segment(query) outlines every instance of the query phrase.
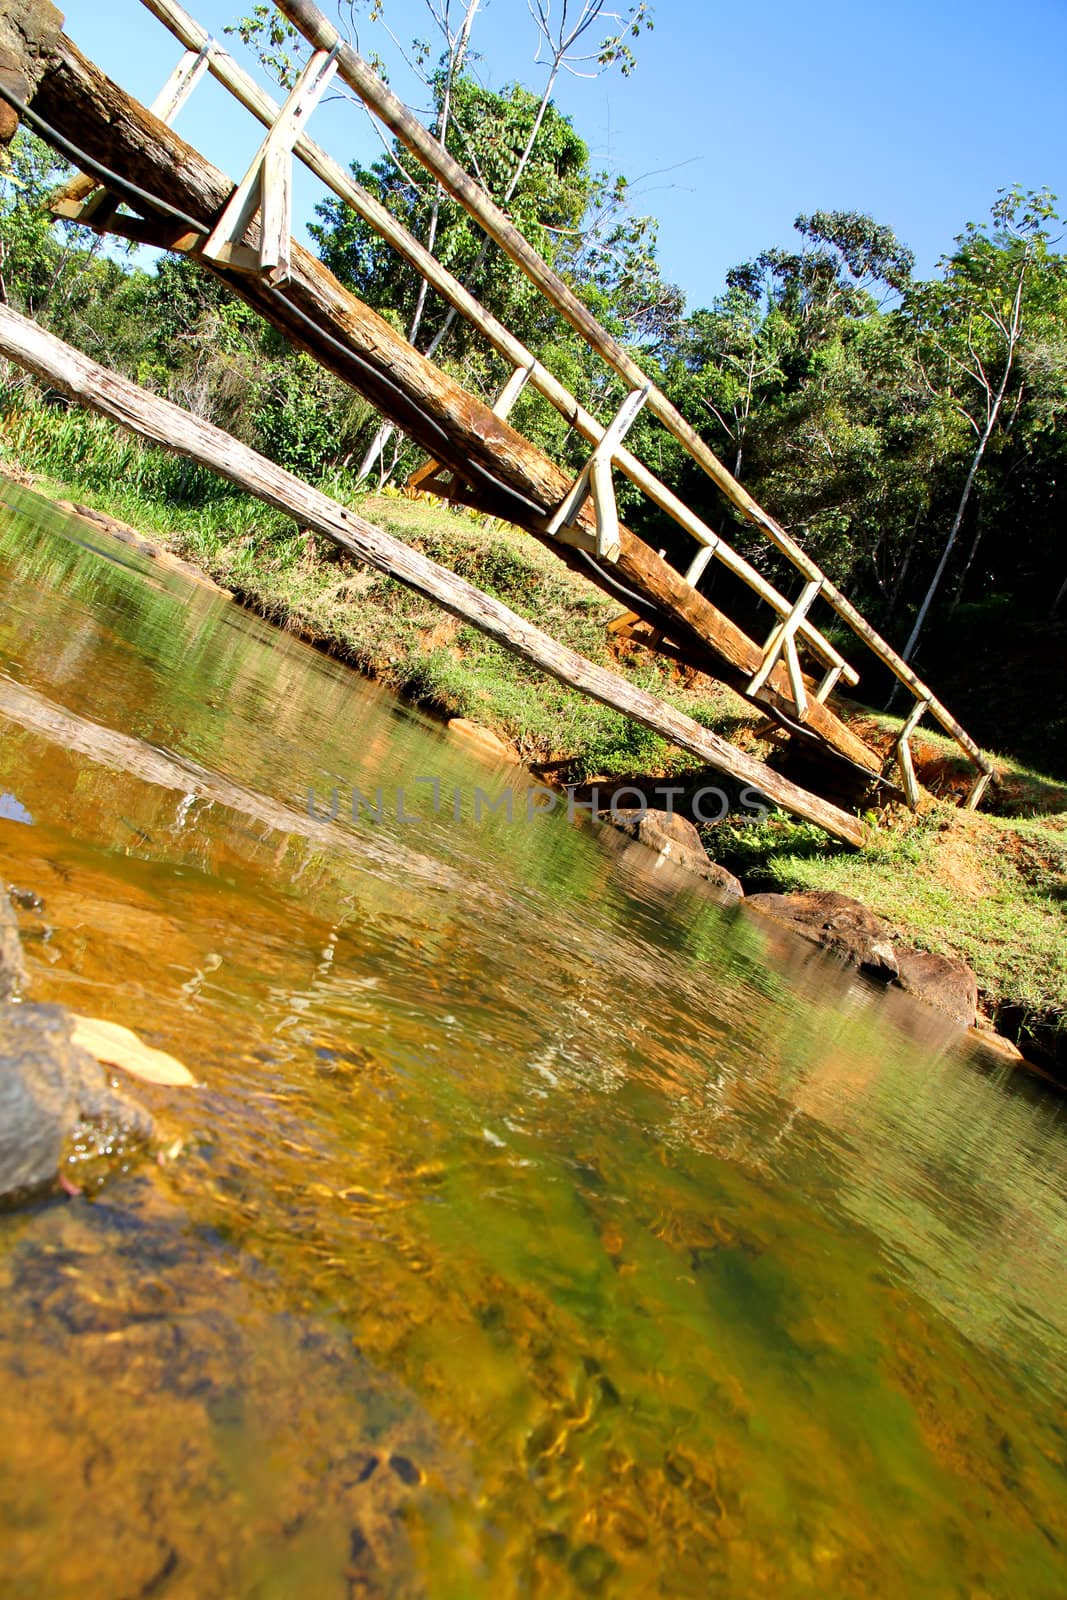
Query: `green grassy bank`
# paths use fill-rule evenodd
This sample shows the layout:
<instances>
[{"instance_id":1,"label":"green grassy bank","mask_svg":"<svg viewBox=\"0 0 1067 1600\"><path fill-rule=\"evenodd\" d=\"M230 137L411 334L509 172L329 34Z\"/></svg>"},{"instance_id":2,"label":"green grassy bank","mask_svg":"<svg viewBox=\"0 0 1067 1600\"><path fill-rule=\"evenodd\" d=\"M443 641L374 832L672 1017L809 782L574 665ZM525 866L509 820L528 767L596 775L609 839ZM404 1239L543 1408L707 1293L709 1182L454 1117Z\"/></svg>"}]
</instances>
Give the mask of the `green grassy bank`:
<instances>
[{"instance_id":1,"label":"green grassy bank","mask_svg":"<svg viewBox=\"0 0 1067 1600\"><path fill-rule=\"evenodd\" d=\"M143 447L87 413L35 409L9 414L0 433L0 468L31 477L40 494L79 501L123 520L195 564L260 612L436 712L481 722L512 742L523 759L577 783L592 778L666 777L697 780L694 761L647 731L544 676L391 580L342 559L279 514L163 452ZM854 895L924 948L961 956L975 968L987 1013L1039 1060L1067 1058L1067 788L1004 759L981 814L962 812L950 799L932 800L917 817L898 808L881 816L869 847L859 854L836 845L818 831L777 815L762 823L729 821L704 833L709 852L754 888L830 888ZM521 532L423 500L356 496L352 482L341 476L321 486L596 662L609 665L761 757L774 747L756 712L730 690L612 641L605 626L622 608ZM924 734L915 749L920 778L950 795L954 786L952 747ZM863 734L891 742L894 720L864 713Z\"/></svg>"}]
</instances>

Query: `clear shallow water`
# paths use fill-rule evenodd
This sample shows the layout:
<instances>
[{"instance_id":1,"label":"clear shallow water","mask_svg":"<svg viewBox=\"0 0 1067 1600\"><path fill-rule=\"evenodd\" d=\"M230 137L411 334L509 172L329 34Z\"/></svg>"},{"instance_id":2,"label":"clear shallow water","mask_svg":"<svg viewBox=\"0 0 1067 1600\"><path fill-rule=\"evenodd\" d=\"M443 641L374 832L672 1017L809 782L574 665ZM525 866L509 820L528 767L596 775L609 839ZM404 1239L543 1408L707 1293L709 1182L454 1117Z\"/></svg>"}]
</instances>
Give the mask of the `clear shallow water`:
<instances>
[{"instance_id":1,"label":"clear shallow water","mask_svg":"<svg viewBox=\"0 0 1067 1600\"><path fill-rule=\"evenodd\" d=\"M1061 1596L1066 1566L1063 1102L979 1055L906 997L881 995L810 949L662 871L594 826L474 814L474 789L526 791L522 773L485 764L418 714L214 595L27 499L0 524L0 793L0 874L45 901L23 919L36 997L126 1023L188 1062L202 1087L182 1093L146 1090L169 1154L85 1196L0 1220L0 1592L21 1596L509 1596L514 1595ZM383 790L384 821L313 822L305 806L310 785L324 811L332 789ZM397 821L397 788L421 823Z\"/></svg>"}]
</instances>

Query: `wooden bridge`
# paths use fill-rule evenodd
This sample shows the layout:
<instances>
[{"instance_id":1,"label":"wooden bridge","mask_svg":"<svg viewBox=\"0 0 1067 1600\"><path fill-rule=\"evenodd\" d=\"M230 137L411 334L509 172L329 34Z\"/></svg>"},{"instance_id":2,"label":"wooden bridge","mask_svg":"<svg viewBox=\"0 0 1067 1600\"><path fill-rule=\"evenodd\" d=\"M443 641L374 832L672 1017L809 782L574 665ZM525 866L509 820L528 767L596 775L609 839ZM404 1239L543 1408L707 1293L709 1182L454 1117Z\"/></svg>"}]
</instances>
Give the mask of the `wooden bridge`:
<instances>
[{"instance_id":1,"label":"wooden bridge","mask_svg":"<svg viewBox=\"0 0 1067 1600\"><path fill-rule=\"evenodd\" d=\"M0 0L0 111L19 117L81 171L52 202L55 215L131 240L190 255L226 282L280 331L357 390L424 449L429 459L411 481L522 527L628 608L617 625L648 646L733 685L811 750L830 757L857 794L881 783L882 760L836 713L832 696L839 683L853 689L860 676L816 622L816 607L828 608L910 692L915 702L894 749L901 782L911 805L919 801L909 742L922 717L931 717L956 741L977 770L966 804L977 806L992 773L990 762L933 693L780 525L754 501L627 351L612 338L488 196L409 112L309 0L277 0L277 8L311 45L311 56L284 105L271 96L173 0L141 0L175 37L184 52L150 109L113 84L62 32L62 19L47 0ZM0 318L0 350L135 431L203 461L496 637L518 654L640 721L839 837L858 844L864 833L858 818L783 778L613 674L581 660L496 603L223 434L88 361L6 310ZM307 120L337 75L469 213L629 390L615 418L598 419L399 222L307 135ZM492 407L471 395L348 291L292 237L291 172L295 156L400 254L511 365L512 373ZM625 435L646 408L711 479L726 500L796 570L798 593L786 596L626 448ZM173 132L173 119L209 72L268 130L253 164L237 186ZM590 445L589 461L574 480L509 424L510 410L527 383L551 403ZM693 556L683 573L619 522L614 473L623 474L694 542ZM760 644L699 591L710 562L718 562L751 590L768 612L769 634Z\"/></svg>"}]
</instances>

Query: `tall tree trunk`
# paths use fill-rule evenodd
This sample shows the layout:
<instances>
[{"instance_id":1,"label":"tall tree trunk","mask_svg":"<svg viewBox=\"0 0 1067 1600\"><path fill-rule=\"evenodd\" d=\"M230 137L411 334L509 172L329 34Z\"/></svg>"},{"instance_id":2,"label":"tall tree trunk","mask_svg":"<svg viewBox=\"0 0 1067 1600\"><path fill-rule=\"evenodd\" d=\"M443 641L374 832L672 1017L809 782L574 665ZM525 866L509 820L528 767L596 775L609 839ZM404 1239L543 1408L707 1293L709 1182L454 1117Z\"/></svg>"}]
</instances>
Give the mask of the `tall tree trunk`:
<instances>
[{"instance_id":1,"label":"tall tree trunk","mask_svg":"<svg viewBox=\"0 0 1067 1600\"><path fill-rule=\"evenodd\" d=\"M950 615L954 614L961 602L967 578L973 564L982 540L985 530L981 517L979 516L970 549L964 562L958 579L950 608Z\"/></svg>"},{"instance_id":2,"label":"tall tree trunk","mask_svg":"<svg viewBox=\"0 0 1067 1600\"><path fill-rule=\"evenodd\" d=\"M1020 270L1014 298L1011 317L1006 330L1007 346L1002 376L998 387L987 409L986 420L970 465L959 504L940 559L920 608L908 640L902 652L903 661L910 662L931 605L938 591L958 535L983 456L998 419L1013 367L1021 324L1023 291L1028 262L1025 258Z\"/></svg>"},{"instance_id":3,"label":"tall tree trunk","mask_svg":"<svg viewBox=\"0 0 1067 1600\"><path fill-rule=\"evenodd\" d=\"M904 661L910 662L931 606L939 588L957 539L980 465L999 412L999 404L1007 378L1007 371L1004 381L972 459L958 506L939 561L922 602L910 635L901 653Z\"/></svg>"},{"instance_id":4,"label":"tall tree trunk","mask_svg":"<svg viewBox=\"0 0 1067 1600\"><path fill-rule=\"evenodd\" d=\"M449 63L436 135L441 144L446 143L451 111L452 92L456 76L460 72L469 47L470 34L481 0L470 0L456 39L449 41ZM362 484L379 460L384 464L385 451L395 430L393 423L384 420L377 430L360 465L357 475L357 484ZM425 247L432 253L435 247L444 192L441 183L436 183ZM422 277L408 335L409 343L415 343L424 313L429 291L429 282ZM388 475L383 470L381 482L383 487L396 464L396 457ZM454 307L450 312L450 319L455 319Z\"/></svg>"}]
</instances>

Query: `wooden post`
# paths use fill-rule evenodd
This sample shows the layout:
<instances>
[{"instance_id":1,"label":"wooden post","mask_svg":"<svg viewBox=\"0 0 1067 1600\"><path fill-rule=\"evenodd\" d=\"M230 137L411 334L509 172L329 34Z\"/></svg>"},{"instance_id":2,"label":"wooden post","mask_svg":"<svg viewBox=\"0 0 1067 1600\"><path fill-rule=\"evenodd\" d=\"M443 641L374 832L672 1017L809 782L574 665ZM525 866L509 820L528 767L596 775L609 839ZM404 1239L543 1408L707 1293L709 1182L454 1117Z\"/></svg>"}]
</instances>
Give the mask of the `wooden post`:
<instances>
[{"instance_id":1,"label":"wooden post","mask_svg":"<svg viewBox=\"0 0 1067 1600\"><path fill-rule=\"evenodd\" d=\"M833 664L827 671L817 689L815 698L820 703L825 703L834 689L841 676L841 667Z\"/></svg>"},{"instance_id":2,"label":"wooden post","mask_svg":"<svg viewBox=\"0 0 1067 1600\"><path fill-rule=\"evenodd\" d=\"M917 701L903 727L896 743L897 762L908 803L912 810L917 809L920 799L920 793L910 748L910 739L912 734L924 715L930 709L930 702L925 699Z\"/></svg>"},{"instance_id":3,"label":"wooden post","mask_svg":"<svg viewBox=\"0 0 1067 1600\"><path fill-rule=\"evenodd\" d=\"M150 108L164 123L170 125L208 70L209 49L206 43L199 51L187 50Z\"/></svg>"},{"instance_id":4,"label":"wooden post","mask_svg":"<svg viewBox=\"0 0 1067 1600\"><path fill-rule=\"evenodd\" d=\"M602 499L607 517L607 504L609 499L614 513L614 495L611 483L611 464L618 447L633 424L647 398L650 386L646 384L644 389L630 393L607 428L589 460L548 523L548 532L554 536L562 529L574 523L581 508L588 495L591 483L595 483L598 508ZM617 534L617 516L614 528Z\"/></svg>"},{"instance_id":5,"label":"wooden post","mask_svg":"<svg viewBox=\"0 0 1067 1600\"><path fill-rule=\"evenodd\" d=\"M715 552L715 545L710 543L699 548L685 574L687 582L695 588Z\"/></svg>"},{"instance_id":6,"label":"wooden post","mask_svg":"<svg viewBox=\"0 0 1067 1600\"><path fill-rule=\"evenodd\" d=\"M349 554L396 579L474 626L560 681L638 721L710 765L755 788L773 802L857 847L864 842L865 830L858 818L800 788L654 696L569 650L511 610L218 429L102 367L6 307L0 306L0 353L77 400L155 444L189 457L343 547Z\"/></svg>"},{"instance_id":7,"label":"wooden post","mask_svg":"<svg viewBox=\"0 0 1067 1600\"><path fill-rule=\"evenodd\" d=\"M291 152L298 136L336 73L336 51L317 51L306 65L246 174L201 250L206 259L241 268L247 259L241 244L251 221L260 211L260 240L257 266L277 285L290 281L291 203Z\"/></svg>"},{"instance_id":8,"label":"wooden post","mask_svg":"<svg viewBox=\"0 0 1067 1600\"><path fill-rule=\"evenodd\" d=\"M503 387L494 402L492 409L495 415L502 421L506 421L529 380L537 363L533 359L526 365L516 367Z\"/></svg>"},{"instance_id":9,"label":"wooden post","mask_svg":"<svg viewBox=\"0 0 1067 1600\"><path fill-rule=\"evenodd\" d=\"M80 224L101 226L110 218L120 202L90 176L77 175L52 196L52 211ZM167 125L171 124L208 69L208 47L206 43L199 51L187 49L149 109Z\"/></svg>"},{"instance_id":10,"label":"wooden post","mask_svg":"<svg viewBox=\"0 0 1067 1600\"><path fill-rule=\"evenodd\" d=\"M762 688L780 655L784 654L798 718L804 722L808 711L808 702L796 648L795 634L821 589L821 581L812 581L807 584L789 614L774 630L768 642L762 664L748 685L748 694L755 695Z\"/></svg>"},{"instance_id":11,"label":"wooden post","mask_svg":"<svg viewBox=\"0 0 1067 1600\"><path fill-rule=\"evenodd\" d=\"M527 367L516 367L498 394L492 406L493 414L503 421L507 420L516 402L530 378L535 363L532 359ZM453 479L437 460L431 459L409 475L406 485L412 489L429 489L446 493Z\"/></svg>"}]
</instances>

